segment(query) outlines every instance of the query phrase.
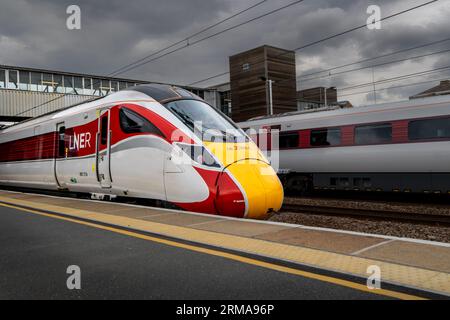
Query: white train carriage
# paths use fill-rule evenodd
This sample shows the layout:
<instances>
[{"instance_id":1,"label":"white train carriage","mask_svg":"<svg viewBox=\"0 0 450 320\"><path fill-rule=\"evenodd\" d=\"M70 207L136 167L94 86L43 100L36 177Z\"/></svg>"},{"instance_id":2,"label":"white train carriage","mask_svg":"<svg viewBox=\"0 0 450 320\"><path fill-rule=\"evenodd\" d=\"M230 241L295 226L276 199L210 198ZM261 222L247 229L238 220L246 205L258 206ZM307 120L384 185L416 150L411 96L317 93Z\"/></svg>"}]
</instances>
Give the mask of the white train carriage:
<instances>
[{"instance_id":1,"label":"white train carriage","mask_svg":"<svg viewBox=\"0 0 450 320\"><path fill-rule=\"evenodd\" d=\"M280 171L286 188L299 193L313 189L381 191L401 192L450 193L450 95L392 103L346 109L323 110L319 112L296 112L273 116L256 118L240 124L241 128L267 131L270 139L274 138L274 132L279 131Z\"/></svg>"},{"instance_id":2,"label":"white train carriage","mask_svg":"<svg viewBox=\"0 0 450 320\"><path fill-rule=\"evenodd\" d=\"M264 219L269 212L280 210L283 198L282 186L275 172L253 142L230 120L198 97L183 89L165 85L145 85L118 92L109 96L52 113L0 130L0 185L89 193L103 195L154 199L170 202L185 210L238 217Z\"/></svg>"}]
</instances>

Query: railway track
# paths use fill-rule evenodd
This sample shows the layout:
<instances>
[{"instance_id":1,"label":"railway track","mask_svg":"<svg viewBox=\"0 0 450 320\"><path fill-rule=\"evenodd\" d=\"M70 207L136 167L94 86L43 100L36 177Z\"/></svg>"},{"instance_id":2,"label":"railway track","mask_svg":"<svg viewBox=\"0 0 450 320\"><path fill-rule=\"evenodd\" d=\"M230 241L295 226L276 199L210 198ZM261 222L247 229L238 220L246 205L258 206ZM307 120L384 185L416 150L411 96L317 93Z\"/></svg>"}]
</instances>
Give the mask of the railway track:
<instances>
[{"instance_id":1,"label":"railway track","mask_svg":"<svg viewBox=\"0 0 450 320\"><path fill-rule=\"evenodd\" d=\"M282 212L306 213L318 215L359 218L367 218L379 220L384 220L413 223L416 224L429 224L450 227L450 215L430 214L424 214L408 212L401 212L385 210L363 209L337 207L320 205L310 205L290 203L285 203L282 208Z\"/></svg>"}]
</instances>

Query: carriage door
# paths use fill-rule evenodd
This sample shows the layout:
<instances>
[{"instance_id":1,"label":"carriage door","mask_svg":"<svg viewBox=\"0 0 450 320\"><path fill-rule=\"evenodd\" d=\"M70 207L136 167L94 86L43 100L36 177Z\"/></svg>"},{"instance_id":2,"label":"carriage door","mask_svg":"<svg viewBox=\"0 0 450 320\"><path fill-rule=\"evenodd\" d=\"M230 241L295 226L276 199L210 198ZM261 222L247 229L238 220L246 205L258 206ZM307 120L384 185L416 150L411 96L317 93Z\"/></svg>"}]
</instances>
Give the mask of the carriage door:
<instances>
[{"instance_id":1,"label":"carriage door","mask_svg":"<svg viewBox=\"0 0 450 320\"><path fill-rule=\"evenodd\" d=\"M96 153L97 165L97 178L102 188L111 188L112 184L110 162L111 157L110 152L111 131L110 130L110 110L102 110L100 114L99 121L98 131L97 136L97 149Z\"/></svg>"},{"instance_id":2,"label":"carriage door","mask_svg":"<svg viewBox=\"0 0 450 320\"><path fill-rule=\"evenodd\" d=\"M64 123L58 123L56 128L57 132L55 139L56 139L55 144L56 148L55 149L54 170L55 180L58 188L62 189L66 187L64 175L64 167L66 163L65 158L66 160L66 148L65 133L66 129Z\"/></svg>"}]
</instances>

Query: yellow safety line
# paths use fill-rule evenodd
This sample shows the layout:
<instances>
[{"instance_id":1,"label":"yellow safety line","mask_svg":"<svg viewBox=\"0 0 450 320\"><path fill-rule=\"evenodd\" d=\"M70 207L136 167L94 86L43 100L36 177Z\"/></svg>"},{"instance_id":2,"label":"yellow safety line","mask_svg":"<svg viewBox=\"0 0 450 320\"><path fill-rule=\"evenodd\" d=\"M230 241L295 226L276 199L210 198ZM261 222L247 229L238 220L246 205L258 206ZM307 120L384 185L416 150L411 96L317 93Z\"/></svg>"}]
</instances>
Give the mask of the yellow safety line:
<instances>
[{"instance_id":1,"label":"yellow safety line","mask_svg":"<svg viewBox=\"0 0 450 320\"><path fill-rule=\"evenodd\" d=\"M113 232L124 235L171 246L197 252L225 258L243 263L277 271L290 274L334 284L369 293L405 300L426 300L425 298L394 291L382 289L371 290L367 286L353 282L329 276L322 275L300 270L275 264L220 251L197 246L159 238L121 229L102 225L96 223L83 221L73 218L63 217L56 214L45 213L30 209L26 209L18 206L8 204L0 203L0 206L8 207L18 210L52 218L68 221L79 224Z\"/></svg>"}]
</instances>

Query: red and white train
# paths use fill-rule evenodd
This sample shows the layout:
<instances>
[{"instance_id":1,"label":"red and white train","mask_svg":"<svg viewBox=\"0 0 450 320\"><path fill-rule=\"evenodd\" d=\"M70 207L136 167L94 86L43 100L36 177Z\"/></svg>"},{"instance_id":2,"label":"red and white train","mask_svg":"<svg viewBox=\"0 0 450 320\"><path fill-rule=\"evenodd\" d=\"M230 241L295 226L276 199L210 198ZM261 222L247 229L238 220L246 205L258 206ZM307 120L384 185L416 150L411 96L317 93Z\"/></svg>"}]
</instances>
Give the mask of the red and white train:
<instances>
[{"instance_id":1,"label":"red and white train","mask_svg":"<svg viewBox=\"0 0 450 320\"><path fill-rule=\"evenodd\" d=\"M271 132L279 131L280 167L286 189L300 193L314 189L404 192L450 193L450 96L439 96L393 103L347 109L327 110L319 112L296 112L273 116L256 118L239 124L245 131L249 128L267 130L270 139Z\"/></svg>"},{"instance_id":2,"label":"red and white train","mask_svg":"<svg viewBox=\"0 0 450 320\"><path fill-rule=\"evenodd\" d=\"M147 85L127 89L96 100L75 106L23 122L0 130L0 185L89 193L99 196L117 196L163 200L172 203L185 210L230 216L263 219L269 213L280 209L283 199L283 189L276 174L258 148L233 122L195 95L181 88L164 85ZM215 133L206 135L211 130Z\"/></svg>"}]
</instances>

